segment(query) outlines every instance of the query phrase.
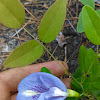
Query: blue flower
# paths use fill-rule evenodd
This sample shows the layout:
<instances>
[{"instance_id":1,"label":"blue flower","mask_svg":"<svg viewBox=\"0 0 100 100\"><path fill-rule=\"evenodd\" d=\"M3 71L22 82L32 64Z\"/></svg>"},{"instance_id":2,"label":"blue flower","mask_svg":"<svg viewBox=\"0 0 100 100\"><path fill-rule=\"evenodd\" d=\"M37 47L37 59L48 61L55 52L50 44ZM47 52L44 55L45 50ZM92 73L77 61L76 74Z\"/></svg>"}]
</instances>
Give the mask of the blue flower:
<instances>
[{"instance_id":1,"label":"blue flower","mask_svg":"<svg viewBox=\"0 0 100 100\"><path fill-rule=\"evenodd\" d=\"M42 72L39 72L31 74L22 80L19 84L18 89L17 100L64 100L67 96L68 94L67 89L63 82L58 78L55 76L54 76L51 74L46 73Z\"/></svg>"}]
</instances>

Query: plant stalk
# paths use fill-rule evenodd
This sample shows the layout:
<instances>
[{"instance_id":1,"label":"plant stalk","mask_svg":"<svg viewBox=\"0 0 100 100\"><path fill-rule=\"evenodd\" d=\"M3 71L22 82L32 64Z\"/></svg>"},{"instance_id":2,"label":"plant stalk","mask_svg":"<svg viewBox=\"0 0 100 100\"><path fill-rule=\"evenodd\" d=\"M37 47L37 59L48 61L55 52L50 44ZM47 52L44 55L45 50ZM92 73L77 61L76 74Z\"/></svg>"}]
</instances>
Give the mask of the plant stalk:
<instances>
[{"instance_id":1,"label":"plant stalk","mask_svg":"<svg viewBox=\"0 0 100 100\"><path fill-rule=\"evenodd\" d=\"M65 69L67 68L65 68L60 64L58 60L55 59L55 58L44 45L39 41L28 31L23 27L24 30L33 38L46 50L51 56L62 68L65 72L65 74L68 74L67 70Z\"/></svg>"},{"instance_id":2,"label":"plant stalk","mask_svg":"<svg viewBox=\"0 0 100 100\"><path fill-rule=\"evenodd\" d=\"M65 68L60 64L58 60L55 59L55 58L44 45L39 41L27 30L23 27L22 27L28 34L40 44L51 56L61 67L65 72L65 74L70 75L68 76L72 76L70 77L77 82L81 87L84 93L84 91L83 86L73 77L71 73L67 72L66 68Z\"/></svg>"}]
</instances>

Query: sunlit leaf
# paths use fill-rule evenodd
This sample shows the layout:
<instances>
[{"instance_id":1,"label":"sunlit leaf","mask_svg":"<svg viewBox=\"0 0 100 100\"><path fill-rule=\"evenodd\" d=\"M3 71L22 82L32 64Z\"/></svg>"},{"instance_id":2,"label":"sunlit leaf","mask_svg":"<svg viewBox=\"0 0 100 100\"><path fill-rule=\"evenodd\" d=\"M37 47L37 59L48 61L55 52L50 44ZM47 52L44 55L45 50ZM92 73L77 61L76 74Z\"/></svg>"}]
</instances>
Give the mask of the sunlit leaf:
<instances>
[{"instance_id":1,"label":"sunlit leaf","mask_svg":"<svg viewBox=\"0 0 100 100\"><path fill-rule=\"evenodd\" d=\"M84 6L82 9L82 20L85 33L88 38L93 44L98 45L100 44L100 17L99 16L94 9L88 6Z\"/></svg>"},{"instance_id":2,"label":"sunlit leaf","mask_svg":"<svg viewBox=\"0 0 100 100\"><path fill-rule=\"evenodd\" d=\"M27 42L16 48L9 56L4 63L4 66L9 68L12 67L20 67L25 66L32 63L38 59L40 58L40 57L43 53L43 47L35 40L31 40Z\"/></svg>"},{"instance_id":3,"label":"sunlit leaf","mask_svg":"<svg viewBox=\"0 0 100 100\"><path fill-rule=\"evenodd\" d=\"M77 26L77 31L80 33L84 32L83 24L82 19L82 12L80 12L79 17L78 23ZM95 4L94 0L80 0L83 5L87 5L93 7L91 8L95 8Z\"/></svg>"},{"instance_id":4,"label":"sunlit leaf","mask_svg":"<svg viewBox=\"0 0 100 100\"><path fill-rule=\"evenodd\" d=\"M84 5L88 5L92 7L93 8L95 8L95 4L94 0L80 0L80 2Z\"/></svg>"},{"instance_id":5,"label":"sunlit leaf","mask_svg":"<svg viewBox=\"0 0 100 100\"><path fill-rule=\"evenodd\" d=\"M52 74L49 69L45 68L47 67L42 67L41 72L45 72L51 74Z\"/></svg>"},{"instance_id":6,"label":"sunlit leaf","mask_svg":"<svg viewBox=\"0 0 100 100\"><path fill-rule=\"evenodd\" d=\"M96 11L100 17L100 9L96 10Z\"/></svg>"},{"instance_id":7,"label":"sunlit leaf","mask_svg":"<svg viewBox=\"0 0 100 100\"><path fill-rule=\"evenodd\" d=\"M39 39L45 43L48 43L54 40L57 36L61 30L62 27L64 23L64 21L66 14L66 5L67 1L65 0L56 0L56 1L48 10L44 16L40 24L38 32L39 38Z\"/></svg>"},{"instance_id":8,"label":"sunlit leaf","mask_svg":"<svg viewBox=\"0 0 100 100\"><path fill-rule=\"evenodd\" d=\"M0 0L0 22L6 26L10 28L18 28L24 23L25 17L25 13L24 9L21 4L20 1L21 0Z\"/></svg>"}]
</instances>

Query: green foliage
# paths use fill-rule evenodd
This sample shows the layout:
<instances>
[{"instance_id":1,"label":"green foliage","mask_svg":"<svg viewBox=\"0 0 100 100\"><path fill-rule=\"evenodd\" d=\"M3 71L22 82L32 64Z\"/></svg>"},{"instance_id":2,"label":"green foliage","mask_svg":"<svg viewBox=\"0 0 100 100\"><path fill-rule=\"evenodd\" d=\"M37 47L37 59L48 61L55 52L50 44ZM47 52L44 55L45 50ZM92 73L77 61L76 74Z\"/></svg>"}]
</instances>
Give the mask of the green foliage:
<instances>
[{"instance_id":1,"label":"green foliage","mask_svg":"<svg viewBox=\"0 0 100 100\"><path fill-rule=\"evenodd\" d=\"M82 19L82 12L80 12L79 17L78 23L77 26L77 31L80 33L84 32L83 24Z\"/></svg>"},{"instance_id":2,"label":"green foliage","mask_svg":"<svg viewBox=\"0 0 100 100\"><path fill-rule=\"evenodd\" d=\"M45 68L47 67L42 67L41 72L45 72L51 74L52 74L49 69Z\"/></svg>"},{"instance_id":3,"label":"green foliage","mask_svg":"<svg viewBox=\"0 0 100 100\"><path fill-rule=\"evenodd\" d=\"M19 0L0 0L0 22L6 26L10 28L18 28L24 23L25 19L25 12Z\"/></svg>"},{"instance_id":4,"label":"green foliage","mask_svg":"<svg viewBox=\"0 0 100 100\"><path fill-rule=\"evenodd\" d=\"M100 9L96 10L96 11L100 17Z\"/></svg>"},{"instance_id":5,"label":"green foliage","mask_svg":"<svg viewBox=\"0 0 100 100\"><path fill-rule=\"evenodd\" d=\"M45 43L48 43L53 41L57 36L61 30L62 27L65 19L66 13L66 0L56 0L56 1L48 10L44 16L40 24L38 32L39 38L39 39Z\"/></svg>"},{"instance_id":6,"label":"green foliage","mask_svg":"<svg viewBox=\"0 0 100 100\"><path fill-rule=\"evenodd\" d=\"M100 44L100 17L93 8L89 7L90 6L84 6L82 9L82 17L83 25L85 33L88 38L93 44L98 45Z\"/></svg>"},{"instance_id":7,"label":"green foliage","mask_svg":"<svg viewBox=\"0 0 100 100\"><path fill-rule=\"evenodd\" d=\"M95 4L94 0L80 0L80 2L84 5L88 5L92 7L93 8L95 8Z\"/></svg>"},{"instance_id":8,"label":"green foliage","mask_svg":"<svg viewBox=\"0 0 100 100\"><path fill-rule=\"evenodd\" d=\"M41 22L39 28L39 37L41 40L42 41L46 43L53 41L59 33L63 25L66 14L66 0L57 0L50 8L46 13ZM37 41L33 40L32 42L32 40L25 43L19 47L14 50L9 56L6 60L4 64L5 67L20 67L25 66L34 62L35 61L42 55L43 51L43 47ZM0 10L2 14L2 17L0 14L0 21L6 26L10 28L18 28L20 27L23 22L24 24L25 16L25 12L22 6L18 0L1 0L0 3L0 8L4 10Z\"/></svg>"},{"instance_id":9,"label":"green foliage","mask_svg":"<svg viewBox=\"0 0 100 100\"><path fill-rule=\"evenodd\" d=\"M25 66L32 63L38 59L40 58L40 57L43 53L43 47L35 40L31 40L27 42L16 48L9 56L6 60L4 64L4 66L9 68L14 67L20 67Z\"/></svg>"},{"instance_id":10,"label":"green foliage","mask_svg":"<svg viewBox=\"0 0 100 100\"><path fill-rule=\"evenodd\" d=\"M84 32L83 24L82 19L82 12L80 12L79 17L78 23L77 26L77 31L80 33ZM83 5L89 5L90 7L95 8L95 4L94 0L80 0Z\"/></svg>"},{"instance_id":11,"label":"green foliage","mask_svg":"<svg viewBox=\"0 0 100 100\"><path fill-rule=\"evenodd\" d=\"M84 90L83 92L83 90L75 80L72 80L72 85L74 89L75 86L75 90L81 92L79 93L83 93L85 90L85 93L90 94L94 94L98 93L98 92L100 89L99 84L100 86L100 68L99 61L96 55L92 49L91 48L88 50L83 46L80 47L79 56L79 67L75 73L74 72L74 76L78 82L81 82L79 83L83 86ZM97 97L96 94L95 96Z\"/></svg>"},{"instance_id":12,"label":"green foliage","mask_svg":"<svg viewBox=\"0 0 100 100\"><path fill-rule=\"evenodd\" d=\"M93 93L97 100L100 100L100 89L98 90L93 92Z\"/></svg>"},{"instance_id":13,"label":"green foliage","mask_svg":"<svg viewBox=\"0 0 100 100\"><path fill-rule=\"evenodd\" d=\"M96 97L99 100L100 98L100 65L98 59L99 56L100 58L100 54L95 54L93 50L91 49L88 50L83 46L80 47L79 56L79 68L75 71L74 76L74 78L76 79L72 80L72 88L81 94L84 94L84 96L92 95ZM61 30L61 29L63 25L66 14L66 0L56 0L56 1L48 10L44 16L40 24L38 32L39 38L42 42L47 43L52 42L57 36ZM80 33L85 31L85 33L89 40L94 44L99 45L100 43L100 9L95 11L95 9L94 11L95 5L94 0L80 0L85 6L83 7L81 12L79 16L79 21L77 27L77 31L80 32ZM43 48L40 43L36 40L31 40L27 42L16 48L9 56L4 63L4 66L8 68L16 67L20 67L28 65L40 58L40 57L43 53ZM19 0L0 0L0 22L6 26L10 28L18 28L24 23L25 17L25 12ZM46 67L42 67L41 72L51 73ZM69 98L68 96L67 100L77 100L80 98ZM72 95L75 94L75 92L71 93L72 91L71 89L70 92L70 96L74 96ZM80 95L76 93L77 95L75 96L79 96ZM28 31L26 32L28 33L32 36Z\"/></svg>"}]
</instances>

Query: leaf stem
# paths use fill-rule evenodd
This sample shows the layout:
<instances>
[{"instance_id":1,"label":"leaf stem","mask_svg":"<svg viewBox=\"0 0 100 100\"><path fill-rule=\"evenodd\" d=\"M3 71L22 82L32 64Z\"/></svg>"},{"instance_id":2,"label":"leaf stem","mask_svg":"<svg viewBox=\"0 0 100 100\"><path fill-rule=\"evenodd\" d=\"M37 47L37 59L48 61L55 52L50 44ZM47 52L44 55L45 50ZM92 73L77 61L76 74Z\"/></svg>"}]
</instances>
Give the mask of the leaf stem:
<instances>
[{"instance_id":1,"label":"leaf stem","mask_svg":"<svg viewBox=\"0 0 100 100\"><path fill-rule=\"evenodd\" d=\"M80 85L83 91L83 93L85 93L84 89L81 83L76 80L72 75L73 74L69 73L69 76Z\"/></svg>"}]
</instances>

